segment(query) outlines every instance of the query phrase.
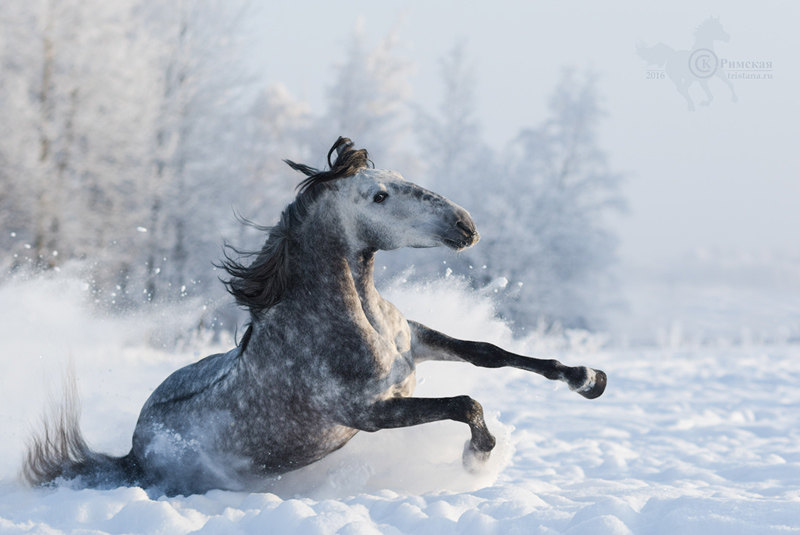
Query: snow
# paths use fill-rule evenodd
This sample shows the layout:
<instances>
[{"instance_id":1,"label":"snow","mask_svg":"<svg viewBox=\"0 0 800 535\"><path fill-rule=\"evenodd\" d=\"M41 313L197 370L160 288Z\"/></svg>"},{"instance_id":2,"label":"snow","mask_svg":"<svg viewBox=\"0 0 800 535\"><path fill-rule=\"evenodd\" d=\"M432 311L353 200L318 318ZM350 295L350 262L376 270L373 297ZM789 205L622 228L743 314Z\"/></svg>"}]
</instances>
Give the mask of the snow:
<instances>
[{"instance_id":1,"label":"snow","mask_svg":"<svg viewBox=\"0 0 800 535\"><path fill-rule=\"evenodd\" d=\"M800 532L800 347L784 341L734 344L685 343L600 349L601 342L586 333L569 333L558 339L538 335L514 340L507 325L495 318L492 296L473 293L454 277L423 285L396 282L384 292L409 316L456 336L490 341L517 351L605 369L610 385L602 398L588 402L564 386L518 370L485 370L454 363L424 363L419 370L419 396L469 394L482 403L499 444L485 470L473 476L461 468L461 450L469 435L466 426L450 422L357 435L347 446L318 463L275 481L271 492L250 494L220 491L174 499L149 495L139 487L104 491L68 487L30 490L16 480L26 438L51 399L58 399L62 373L72 361L83 403L82 427L92 447L113 454L126 453L137 414L146 397L171 370L232 344L230 337L215 344L201 336L159 349L157 333L190 331L193 304L131 317L108 317L89 312L87 291L79 281L58 275L8 283L0 287L0 485L0 533L171 534L319 533L366 534L384 533L455 534L513 533L618 535L627 534L783 534Z\"/></svg>"}]
</instances>

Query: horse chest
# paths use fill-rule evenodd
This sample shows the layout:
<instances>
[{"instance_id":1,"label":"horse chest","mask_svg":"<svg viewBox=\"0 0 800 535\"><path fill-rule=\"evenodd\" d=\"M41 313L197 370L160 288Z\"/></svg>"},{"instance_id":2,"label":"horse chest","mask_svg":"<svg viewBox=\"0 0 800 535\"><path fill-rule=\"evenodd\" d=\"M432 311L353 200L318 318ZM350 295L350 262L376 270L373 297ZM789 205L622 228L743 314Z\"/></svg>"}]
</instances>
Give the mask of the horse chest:
<instances>
[{"instance_id":1,"label":"horse chest","mask_svg":"<svg viewBox=\"0 0 800 535\"><path fill-rule=\"evenodd\" d=\"M381 333L373 330L359 333L354 337L343 333L333 337L322 351L327 352L331 363L336 372L345 377L362 378L365 382L385 384L387 386L400 382L413 372L414 366L410 351L410 342L408 336L398 332Z\"/></svg>"},{"instance_id":2,"label":"horse chest","mask_svg":"<svg viewBox=\"0 0 800 535\"><path fill-rule=\"evenodd\" d=\"M407 323L396 321L390 317L377 328L373 326L337 333L326 347L333 370L347 397L360 394L366 397L388 397L411 394L415 384L414 372L415 368L410 350L410 335Z\"/></svg>"},{"instance_id":3,"label":"horse chest","mask_svg":"<svg viewBox=\"0 0 800 535\"><path fill-rule=\"evenodd\" d=\"M415 385L414 366L411 350L411 338L408 323L391 304L376 295L366 299L352 292L347 300L318 300L311 306L300 307L297 301L287 301L273 308L254 327L253 340L248 349L254 356L253 373L264 387L259 390L271 392L287 392L309 400L309 407L318 407L323 411L342 402L411 395Z\"/></svg>"},{"instance_id":4,"label":"horse chest","mask_svg":"<svg viewBox=\"0 0 800 535\"><path fill-rule=\"evenodd\" d=\"M407 322L395 307L391 303L379 298L364 311L370 325L367 338L376 338L374 351L376 359L381 360L386 370L396 367L398 361L406 362L413 371L413 360L410 354L411 347L410 330Z\"/></svg>"}]
</instances>

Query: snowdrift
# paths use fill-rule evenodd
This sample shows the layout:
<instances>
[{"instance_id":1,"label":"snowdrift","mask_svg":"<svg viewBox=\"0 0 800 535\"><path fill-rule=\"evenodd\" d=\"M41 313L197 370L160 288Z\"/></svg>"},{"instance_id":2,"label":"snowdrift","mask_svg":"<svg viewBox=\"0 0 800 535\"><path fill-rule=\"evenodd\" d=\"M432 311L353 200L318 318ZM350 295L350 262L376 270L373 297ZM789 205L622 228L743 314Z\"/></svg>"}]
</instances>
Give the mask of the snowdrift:
<instances>
[{"instance_id":1,"label":"snowdrift","mask_svg":"<svg viewBox=\"0 0 800 535\"><path fill-rule=\"evenodd\" d=\"M84 305L87 293L80 281L59 275L0 285L0 427L0 533L422 533L585 533L600 534L654 533L753 534L800 532L800 348L790 345L600 349L596 339L579 332L557 340L536 335L524 340L513 339L509 327L495 318L491 296L474 293L455 277L426 284L393 283L383 292L409 316L458 337L487 340L517 351L606 369L610 385L604 397L588 402L562 386L517 370L484 370L453 363L425 363L419 368L419 396L470 394L483 404L499 445L484 472L473 476L461 469L460 452L469 430L450 422L359 435L344 448L320 462L275 480L271 492L254 494L214 491L198 496L167 498L149 495L137 487L105 491L69 488L29 489L16 481L26 438L48 404L59 399L63 370L73 362L83 403L82 429L93 448L112 454L126 453L139 409L149 394L172 370L234 344L230 337L214 343L201 332L180 348L159 348L157 332L191 331L197 302L126 317L99 316Z\"/></svg>"}]
</instances>

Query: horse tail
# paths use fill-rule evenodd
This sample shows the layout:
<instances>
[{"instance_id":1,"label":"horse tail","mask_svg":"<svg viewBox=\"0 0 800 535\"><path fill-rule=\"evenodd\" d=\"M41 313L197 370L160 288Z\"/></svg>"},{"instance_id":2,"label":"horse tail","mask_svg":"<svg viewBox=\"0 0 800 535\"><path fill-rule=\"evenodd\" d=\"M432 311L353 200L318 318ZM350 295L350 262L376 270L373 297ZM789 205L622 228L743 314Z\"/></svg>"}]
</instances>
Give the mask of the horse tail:
<instances>
[{"instance_id":1,"label":"horse tail","mask_svg":"<svg viewBox=\"0 0 800 535\"><path fill-rule=\"evenodd\" d=\"M70 369L66 377L64 400L50 415L44 417L42 430L32 436L29 442L21 473L22 479L32 486L43 486L55 484L58 479L67 480L74 480L82 487L109 488L138 484L142 479L141 469L131 453L121 457L116 457L92 451L84 439L79 426L80 406L74 376Z\"/></svg>"},{"instance_id":2,"label":"horse tail","mask_svg":"<svg viewBox=\"0 0 800 535\"><path fill-rule=\"evenodd\" d=\"M637 54L649 64L659 66L664 66L670 57L671 57L675 54L675 50L669 46L662 43L658 43L647 47L643 42L639 41L636 43Z\"/></svg>"}]
</instances>

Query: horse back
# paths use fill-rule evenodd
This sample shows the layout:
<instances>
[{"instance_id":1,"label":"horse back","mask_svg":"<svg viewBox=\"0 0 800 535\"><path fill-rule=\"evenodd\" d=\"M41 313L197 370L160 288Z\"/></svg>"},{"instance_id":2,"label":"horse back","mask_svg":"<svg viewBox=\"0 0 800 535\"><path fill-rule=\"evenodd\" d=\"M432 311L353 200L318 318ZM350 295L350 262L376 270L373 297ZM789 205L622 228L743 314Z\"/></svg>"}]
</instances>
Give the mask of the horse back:
<instances>
[{"instance_id":1,"label":"horse back","mask_svg":"<svg viewBox=\"0 0 800 535\"><path fill-rule=\"evenodd\" d=\"M145 403L142 413L157 405L175 403L186 401L223 380L235 366L241 354L240 346L228 352L217 354L206 357L195 363L186 366L174 372L158 386Z\"/></svg>"}]
</instances>

